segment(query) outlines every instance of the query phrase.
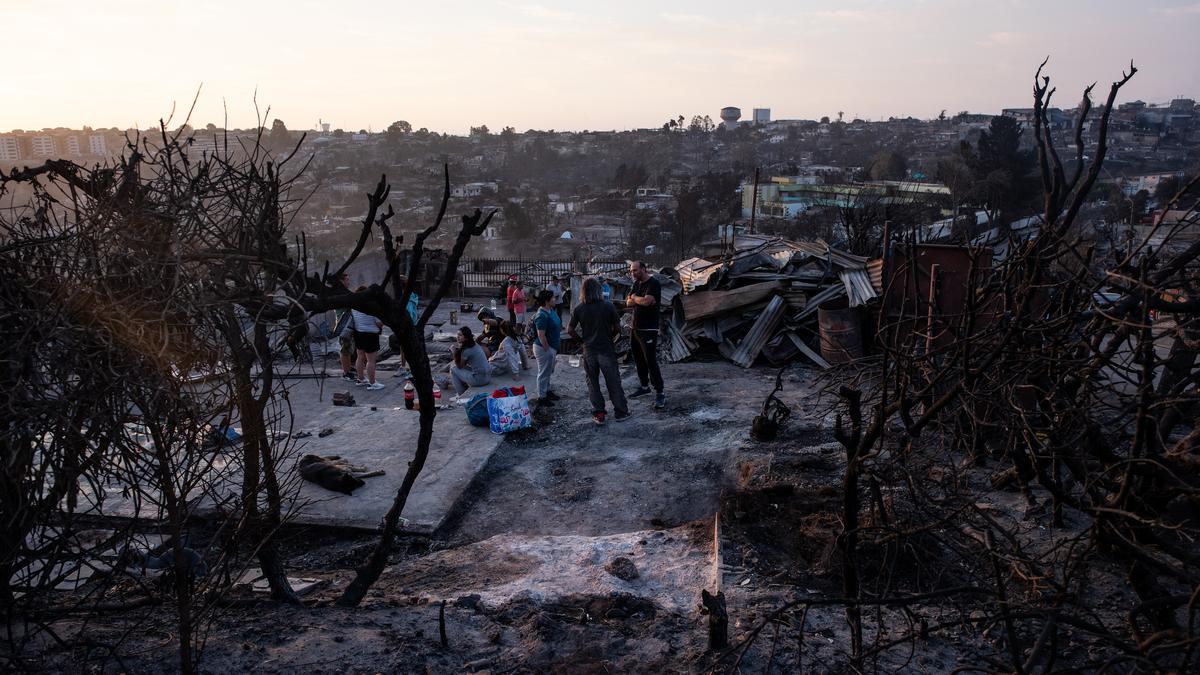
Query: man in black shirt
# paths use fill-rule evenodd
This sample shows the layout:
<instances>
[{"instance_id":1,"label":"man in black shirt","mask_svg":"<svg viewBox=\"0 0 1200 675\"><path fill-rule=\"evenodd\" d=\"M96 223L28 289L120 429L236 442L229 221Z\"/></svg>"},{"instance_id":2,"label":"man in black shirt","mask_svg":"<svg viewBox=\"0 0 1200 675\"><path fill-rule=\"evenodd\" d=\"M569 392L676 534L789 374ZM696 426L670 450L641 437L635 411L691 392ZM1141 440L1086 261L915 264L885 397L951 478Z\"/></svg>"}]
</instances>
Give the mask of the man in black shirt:
<instances>
[{"instance_id":1,"label":"man in black shirt","mask_svg":"<svg viewBox=\"0 0 1200 675\"><path fill-rule=\"evenodd\" d=\"M633 308L633 350L640 386L629 396L633 398L649 394L651 384L656 394L654 406L658 410L665 406L664 384L657 358L661 305L661 284L650 273L642 261L633 261L629 267L634 283L626 303Z\"/></svg>"},{"instance_id":2,"label":"man in black shirt","mask_svg":"<svg viewBox=\"0 0 1200 675\"><path fill-rule=\"evenodd\" d=\"M602 372L614 410L614 417L617 422L627 420L630 416L619 372L613 340L619 332L619 315L612 303L603 300L600 283L594 278L588 277L583 284L583 302L573 312L568 329L570 336L581 338L583 343L583 359L594 423L601 426L605 420L605 401L599 387L599 377Z\"/></svg>"}]
</instances>

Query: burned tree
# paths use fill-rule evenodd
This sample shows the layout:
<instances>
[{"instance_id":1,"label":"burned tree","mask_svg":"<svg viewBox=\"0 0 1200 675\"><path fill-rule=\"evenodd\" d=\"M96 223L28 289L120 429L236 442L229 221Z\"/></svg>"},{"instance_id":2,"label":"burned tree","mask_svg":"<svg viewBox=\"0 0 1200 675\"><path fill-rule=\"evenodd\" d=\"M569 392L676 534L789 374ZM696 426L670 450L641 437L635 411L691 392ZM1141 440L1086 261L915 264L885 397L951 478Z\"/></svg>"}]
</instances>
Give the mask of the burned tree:
<instances>
[{"instance_id":1,"label":"burned tree","mask_svg":"<svg viewBox=\"0 0 1200 675\"><path fill-rule=\"evenodd\" d=\"M59 160L0 176L0 192L23 194L28 202L0 220L0 262L9 280L1 294L9 337L25 347L4 363L4 445L3 552L0 556L0 592L6 600L10 660L20 664L23 642L52 634L56 618L93 605L130 570L167 566L178 625L181 670L196 668L198 626L214 617L219 597L249 557L258 557L277 600L294 601L272 536L284 519L286 480L280 467L292 448L281 426L290 423L266 334L274 328L262 308L264 295L275 291L295 267L283 247L287 183L257 140L198 157L189 156L187 139L165 132L165 124L158 135L131 139L126 155L113 165L90 168ZM129 523L94 545L77 544L84 517L91 512L129 517ZM55 592L65 575L84 567L96 568L93 596L75 598ZM201 504L213 511L218 538L201 546L189 523ZM239 422L246 433L243 443L230 443L226 432ZM164 539L161 546L148 545L137 532L147 530ZM162 600L160 590L147 586L148 600Z\"/></svg>"},{"instance_id":2,"label":"burned tree","mask_svg":"<svg viewBox=\"0 0 1200 675\"><path fill-rule=\"evenodd\" d=\"M380 213L390 191L385 176L381 178L374 191L368 195L368 208L357 243L344 263L331 275L328 262L323 273L308 275L297 299L309 312L316 312L344 308L352 308L375 316L392 330L409 365L420 406L420 425L413 458L389 509L384 516L379 541L338 602L344 606L354 606L360 603L384 569L400 528L400 515L428 456L436 410L433 388L434 382L424 338L424 328L452 284L461 258L472 238L482 235L495 213L484 215L477 209L473 215L463 217L442 277L415 323L406 309L417 279L421 278L425 243L442 226L450 196L449 169L445 167L442 201L434 222L417 236L410 253L406 280L402 281L400 266L403 258L396 249L388 222L394 213L391 207ZM362 292L347 293L336 281L362 251L375 228L379 229L388 265L384 278Z\"/></svg>"},{"instance_id":3,"label":"burned tree","mask_svg":"<svg viewBox=\"0 0 1200 675\"><path fill-rule=\"evenodd\" d=\"M963 268L955 274L919 260L916 228L894 227L884 245L884 302L878 317L880 355L869 385L840 389L845 414L835 435L846 451L836 566L843 598L802 596L769 617L792 626L792 618L819 606L844 606L851 664L856 669L897 667L907 662L893 651L950 635L975 642L977 667L1002 672L1048 672L1060 667L1187 671L1195 668L1200 567L1196 510L1197 405L1200 401L1197 334L1200 286L1200 243L1179 236L1200 223L1193 210L1174 228L1159 223L1127 249L1100 256L1095 236L1077 216L1101 172L1107 148L1107 124L1116 96L1137 70L1132 68L1107 91L1092 148L1085 142L1092 87L1085 90L1069 156L1055 146L1046 116L1054 90L1040 68L1034 82L1035 140L1044 199L1040 229L1032 238L1009 238L1002 252L962 249ZM728 652L742 658L761 627ZM1018 492L1023 514L1008 513L1009 492ZM954 290L963 300L951 309L942 298Z\"/></svg>"}]
</instances>

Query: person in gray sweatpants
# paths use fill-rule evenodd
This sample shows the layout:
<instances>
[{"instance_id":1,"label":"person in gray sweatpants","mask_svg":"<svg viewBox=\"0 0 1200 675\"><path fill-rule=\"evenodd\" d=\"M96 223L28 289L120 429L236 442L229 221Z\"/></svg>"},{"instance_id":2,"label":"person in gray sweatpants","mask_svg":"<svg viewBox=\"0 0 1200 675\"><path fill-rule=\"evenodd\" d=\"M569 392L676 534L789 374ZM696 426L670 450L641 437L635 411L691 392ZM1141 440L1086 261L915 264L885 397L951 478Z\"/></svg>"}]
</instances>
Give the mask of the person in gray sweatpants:
<instances>
[{"instance_id":1,"label":"person in gray sweatpants","mask_svg":"<svg viewBox=\"0 0 1200 675\"><path fill-rule=\"evenodd\" d=\"M555 368L556 358L560 347L561 337L561 321L556 311L557 297L551 289L540 291L536 298L538 309L533 321L535 333L534 340L534 353L538 366L537 386L539 405L551 405L560 398L550 388L550 380Z\"/></svg>"}]
</instances>

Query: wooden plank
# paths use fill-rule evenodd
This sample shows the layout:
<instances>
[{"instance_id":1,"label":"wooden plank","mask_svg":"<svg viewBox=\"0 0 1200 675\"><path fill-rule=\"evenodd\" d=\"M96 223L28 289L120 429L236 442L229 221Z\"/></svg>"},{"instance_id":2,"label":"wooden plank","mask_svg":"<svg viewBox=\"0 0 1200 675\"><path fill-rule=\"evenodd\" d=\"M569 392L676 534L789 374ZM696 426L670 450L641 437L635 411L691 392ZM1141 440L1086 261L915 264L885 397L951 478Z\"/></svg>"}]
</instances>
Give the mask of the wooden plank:
<instances>
[{"instance_id":1,"label":"wooden plank","mask_svg":"<svg viewBox=\"0 0 1200 675\"><path fill-rule=\"evenodd\" d=\"M762 301L781 288L778 281L770 281L725 291L701 291L683 295L681 301L685 320L690 322L735 311L741 308Z\"/></svg>"}]
</instances>

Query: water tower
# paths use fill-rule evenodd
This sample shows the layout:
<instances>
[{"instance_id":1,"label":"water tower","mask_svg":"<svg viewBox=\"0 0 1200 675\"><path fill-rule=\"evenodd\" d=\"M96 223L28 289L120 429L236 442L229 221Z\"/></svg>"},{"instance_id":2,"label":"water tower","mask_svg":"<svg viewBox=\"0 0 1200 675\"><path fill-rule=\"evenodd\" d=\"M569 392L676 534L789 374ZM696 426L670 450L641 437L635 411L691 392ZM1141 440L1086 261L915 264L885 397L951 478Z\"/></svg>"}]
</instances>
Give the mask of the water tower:
<instances>
[{"instance_id":1,"label":"water tower","mask_svg":"<svg viewBox=\"0 0 1200 675\"><path fill-rule=\"evenodd\" d=\"M720 116L727 130L733 130L737 127L741 114L739 107L728 107L722 108L720 112Z\"/></svg>"}]
</instances>

